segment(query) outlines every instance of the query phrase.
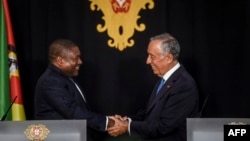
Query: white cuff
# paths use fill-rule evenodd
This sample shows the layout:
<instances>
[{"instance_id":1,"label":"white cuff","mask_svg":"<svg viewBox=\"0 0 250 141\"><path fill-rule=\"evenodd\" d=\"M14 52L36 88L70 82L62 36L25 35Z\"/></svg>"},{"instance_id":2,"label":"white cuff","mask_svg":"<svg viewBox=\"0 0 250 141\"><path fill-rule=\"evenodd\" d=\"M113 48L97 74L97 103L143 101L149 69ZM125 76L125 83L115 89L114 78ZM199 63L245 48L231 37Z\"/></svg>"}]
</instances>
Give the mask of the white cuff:
<instances>
[{"instance_id":1,"label":"white cuff","mask_svg":"<svg viewBox=\"0 0 250 141\"><path fill-rule=\"evenodd\" d=\"M129 137L131 135L130 131L130 127L132 120L131 118L127 118L128 122L129 122L128 125L128 131Z\"/></svg>"}]
</instances>

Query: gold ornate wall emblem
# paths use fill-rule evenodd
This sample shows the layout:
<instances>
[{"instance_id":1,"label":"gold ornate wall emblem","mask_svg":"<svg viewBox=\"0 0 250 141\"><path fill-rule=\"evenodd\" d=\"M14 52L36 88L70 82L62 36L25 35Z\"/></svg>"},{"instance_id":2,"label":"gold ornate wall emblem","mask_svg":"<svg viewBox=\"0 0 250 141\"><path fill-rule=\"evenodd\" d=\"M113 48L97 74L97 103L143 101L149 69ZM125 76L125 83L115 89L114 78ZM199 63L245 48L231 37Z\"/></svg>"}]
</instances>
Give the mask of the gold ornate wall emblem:
<instances>
[{"instance_id":1,"label":"gold ornate wall emblem","mask_svg":"<svg viewBox=\"0 0 250 141\"><path fill-rule=\"evenodd\" d=\"M134 40L132 37L134 34L134 30L140 31L144 31L146 27L144 23L142 23L138 24L137 21L140 17L139 13L141 9L146 9L146 5L148 4L148 6L149 10L154 8L154 4L153 0L90 0L91 3L90 8L93 11L97 10L97 11L101 10L102 11L104 15L102 18L105 22L104 25L100 24L97 25L97 30L98 32L102 32L107 31L108 36L112 39L107 40L107 44L111 47L114 47L122 51L127 47L132 47L134 44Z\"/></svg>"},{"instance_id":2,"label":"gold ornate wall emblem","mask_svg":"<svg viewBox=\"0 0 250 141\"><path fill-rule=\"evenodd\" d=\"M36 125L32 124L33 125L28 126L24 133L29 140L32 141L44 141L47 137L50 131L49 130L45 125L41 124Z\"/></svg>"}]
</instances>

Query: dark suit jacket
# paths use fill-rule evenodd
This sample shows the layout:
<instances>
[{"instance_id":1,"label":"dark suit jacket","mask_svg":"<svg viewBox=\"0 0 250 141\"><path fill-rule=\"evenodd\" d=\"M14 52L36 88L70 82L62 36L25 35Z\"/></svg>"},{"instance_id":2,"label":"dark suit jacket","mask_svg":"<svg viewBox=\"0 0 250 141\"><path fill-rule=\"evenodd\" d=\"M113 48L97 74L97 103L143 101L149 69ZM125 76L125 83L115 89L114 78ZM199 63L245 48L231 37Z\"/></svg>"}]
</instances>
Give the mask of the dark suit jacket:
<instances>
[{"instance_id":1,"label":"dark suit jacket","mask_svg":"<svg viewBox=\"0 0 250 141\"><path fill-rule=\"evenodd\" d=\"M87 119L87 126L92 129L100 131L105 131L106 123L106 118L104 115L100 115L91 111L88 106L82 98L80 93L74 84L67 75L57 68L54 65L50 64L47 69L42 75L39 79L36 86L34 103L35 107L35 119L39 120L68 119Z\"/></svg>"},{"instance_id":2,"label":"dark suit jacket","mask_svg":"<svg viewBox=\"0 0 250 141\"><path fill-rule=\"evenodd\" d=\"M183 66L180 66L170 77L165 83L161 90L156 97L156 91L158 84L156 86L153 91L148 103L146 111L139 112L136 116L132 117L131 116L132 120L130 128L130 132L132 136L139 136L144 138L144 140L161 141L159 140L166 141L186 141L186 118L196 116L198 112L199 106L198 99L198 93L196 85L193 79L184 68Z\"/></svg>"}]
</instances>

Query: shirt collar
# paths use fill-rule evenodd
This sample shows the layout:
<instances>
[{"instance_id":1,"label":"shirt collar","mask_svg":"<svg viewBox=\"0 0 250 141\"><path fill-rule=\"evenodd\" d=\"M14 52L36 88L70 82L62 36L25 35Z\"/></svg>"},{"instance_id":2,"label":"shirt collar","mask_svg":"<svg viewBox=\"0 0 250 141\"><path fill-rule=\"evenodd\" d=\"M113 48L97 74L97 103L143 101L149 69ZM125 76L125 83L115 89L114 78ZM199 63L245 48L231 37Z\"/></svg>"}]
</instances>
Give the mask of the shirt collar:
<instances>
[{"instance_id":1,"label":"shirt collar","mask_svg":"<svg viewBox=\"0 0 250 141\"><path fill-rule=\"evenodd\" d=\"M168 78L180 67L179 61L176 65L164 74L163 78L165 81L169 79Z\"/></svg>"}]
</instances>

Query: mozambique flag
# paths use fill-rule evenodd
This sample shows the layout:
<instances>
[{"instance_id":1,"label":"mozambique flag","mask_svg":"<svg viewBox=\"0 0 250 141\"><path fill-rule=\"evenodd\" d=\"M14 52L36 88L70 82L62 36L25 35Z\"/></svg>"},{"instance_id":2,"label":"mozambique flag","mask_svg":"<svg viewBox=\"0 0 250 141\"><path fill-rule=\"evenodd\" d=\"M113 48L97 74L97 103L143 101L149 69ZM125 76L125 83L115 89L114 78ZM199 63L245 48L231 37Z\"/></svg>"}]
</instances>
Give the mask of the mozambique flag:
<instances>
[{"instance_id":1,"label":"mozambique flag","mask_svg":"<svg viewBox=\"0 0 250 141\"><path fill-rule=\"evenodd\" d=\"M2 2L1 1L0 10L0 114L1 118L2 118L7 110L9 105L10 105L9 85L9 76L8 61L6 37L5 23L4 16L4 11ZM10 118L9 114L6 119L10 119Z\"/></svg>"},{"instance_id":2,"label":"mozambique flag","mask_svg":"<svg viewBox=\"0 0 250 141\"><path fill-rule=\"evenodd\" d=\"M6 118L6 120L12 120L16 121L20 120L24 120L26 119L23 105L23 100L21 90L21 86L17 60L16 51L11 21L8 6L7 0L2 0L1 3L1 22L0 29L1 35L0 58L0 70L1 68L0 75L0 115L4 115L11 103L12 102L14 102L11 108L11 112L9 114Z\"/></svg>"}]
</instances>

